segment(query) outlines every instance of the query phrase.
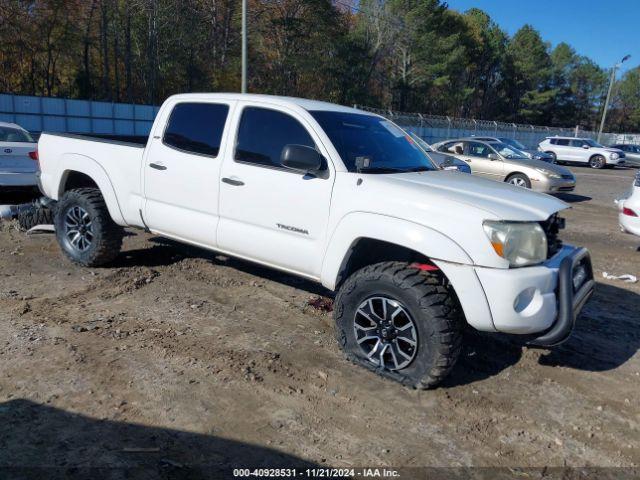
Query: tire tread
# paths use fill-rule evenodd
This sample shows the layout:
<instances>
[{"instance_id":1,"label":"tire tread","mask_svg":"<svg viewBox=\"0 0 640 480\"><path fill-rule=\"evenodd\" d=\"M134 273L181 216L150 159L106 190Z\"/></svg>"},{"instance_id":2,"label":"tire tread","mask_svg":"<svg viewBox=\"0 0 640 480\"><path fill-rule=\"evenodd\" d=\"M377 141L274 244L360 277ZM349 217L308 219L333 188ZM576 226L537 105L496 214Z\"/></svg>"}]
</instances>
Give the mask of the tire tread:
<instances>
[{"instance_id":1,"label":"tire tread","mask_svg":"<svg viewBox=\"0 0 640 480\"><path fill-rule=\"evenodd\" d=\"M336 326L336 336L339 344L344 349L347 343L346 333L341 326L346 324L343 318L345 310L343 301L363 282L380 279L386 276L399 288L413 290L421 309L429 311L433 322L434 336L438 336L437 341L430 344L436 348L433 366L418 379L396 372L382 369L345 350L346 358L351 362L373 371L380 375L417 389L426 389L434 387L446 377L454 366L462 348L462 329L463 323L457 298L453 290L442 275L431 272L423 272L403 262L389 261L366 266L350 276L338 291L335 302L334 315Z\"/></svg>"},{"instance_id":2,"label":"tire tread","mask_svg":"<svg viewBox=\"0 0 640 480\"><path fill-rule=\"evenodd\" d=\"M65 193L59 204L58 213L63 216L65 209L63 205L70 199L78 198L87 203L97 212L102 229L97 246L89 258L83 260L75 257L64 248L62 249L66 256L74 263L84 266L92 267L101 266L109 263L117 257L121 249L124 232L123 228L116 224L111 217L104 199L99 189L95 188L87 187L69 190Z\"/></svg>"}]
</instances>

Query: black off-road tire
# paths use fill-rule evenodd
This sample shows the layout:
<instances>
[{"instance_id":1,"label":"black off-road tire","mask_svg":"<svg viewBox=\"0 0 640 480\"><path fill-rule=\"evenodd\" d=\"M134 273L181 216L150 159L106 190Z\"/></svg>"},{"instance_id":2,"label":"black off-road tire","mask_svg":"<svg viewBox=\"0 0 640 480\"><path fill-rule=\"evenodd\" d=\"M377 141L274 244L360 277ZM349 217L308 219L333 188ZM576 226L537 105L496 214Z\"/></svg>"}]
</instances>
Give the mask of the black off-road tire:
<instances>
[{"instance_id":1,"label":"black off-road tire","mask_svg":"<svg viewBox=\"0 0 640 480\"><path fill-rule=\"evenodd\" d=\"M440 272L424 272L403 262L384 262L365 267L351 275L339 289L334 305L334 318L336 326L336 337L348 360L407 386L419 389L425 389L435 387L447 376L455 364L461 350L462 342L463 318L459 302L453 290ZM417 331L417 344L413 360L405 368L394 370L380 367L368 359L358 344L354 327L357 309L365 300L378 296L389 297L401 303L413 318Z\"/></svg>"},{"instance_id":2,"label":"black off-road tire","mask_svg":"<svg viewBox=\"0 0 640 480\"><path fill-rule=\"evenodd\" d=\"M27 231L38 225L49 225L54 223L54 212L48 207L40 205L35 205L27 210L23 210L18 213L18 222L20 230Z\"/></svg>"},{"instance_id":3,"label":"black off-road tire","mask_svg":"<svg viewBox=\"0 0 640 480\"><path fill-rule=\"evenodd\" d=\"M589 166L594 169L602 169L606 167L606 160L604 156L600 155L595 155L589 159Z\"/></svg>"},{"instance_id":4,"label":"black off-road tire","mask_svg":"<svg viewBox=\"0 0 640 480\"><path fill-rule=\"evenodd\" d=\"M62 250L71 261L82 266L95 267L107 264L115 259L120 252L124 235L124 230L112 220L100 191L96 188L80 188L67 191L57 204L54 222L58 242ZM93 239L87 251L81 251L73 246L66 236L65 217L70 209L75 206L80 207L88 213L92 223Z\"/></svg>"}]
</instances>

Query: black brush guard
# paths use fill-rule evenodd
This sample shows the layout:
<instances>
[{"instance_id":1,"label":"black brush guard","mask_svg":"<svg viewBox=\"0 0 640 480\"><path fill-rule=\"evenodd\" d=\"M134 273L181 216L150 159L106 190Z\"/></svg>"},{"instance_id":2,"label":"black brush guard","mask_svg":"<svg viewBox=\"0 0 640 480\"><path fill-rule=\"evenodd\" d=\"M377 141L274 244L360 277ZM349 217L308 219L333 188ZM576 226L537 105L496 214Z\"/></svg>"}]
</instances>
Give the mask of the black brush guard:
<instances>
[{"instance_id":1,"label":"black brush guard","mask_svg":"<svg viewBox=\"0 0 640 480\"><path fill-rule=\"evenodd\" d=\"M560 344L568 339L574 327L577 318L584 305L593 293L595 284L590 256L588 250L584 248L580 248L562 260L558 270L558 285L557 289L558 309L558 316L553 325L541 335L528 342L529 345L535 346L548 347Z\"/></svg>"}]
</instances>

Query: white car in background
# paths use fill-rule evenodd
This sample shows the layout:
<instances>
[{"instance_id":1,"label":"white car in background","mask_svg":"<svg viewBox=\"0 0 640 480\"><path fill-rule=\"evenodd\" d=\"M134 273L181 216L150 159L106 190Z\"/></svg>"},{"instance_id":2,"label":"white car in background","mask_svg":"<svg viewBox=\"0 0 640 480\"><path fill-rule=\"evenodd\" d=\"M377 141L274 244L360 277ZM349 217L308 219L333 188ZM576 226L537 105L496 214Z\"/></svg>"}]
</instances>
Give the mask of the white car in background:
<instances>
[{"instance_id":1,"label":"white car in background","mask_svg":"<svg viewBox=\"0 0 640 480\"><path fill-rule=\"evenodd\" d=\"M640 172L637 172L633 186L629 196L616 202L619 209L619 221L621 229L624 232L640 236Z\"/></svg>"},{"instance_id":2,"label":"white car in background","mask_svg":"<svg viewBox=\"0 0 640 480\"><path fill-rule=\"evenodd\" d=\"M554 157L554 161L560 162L579 163L586 163L592 168L601 169L607 166L620 166L625 164L625 154L622 150L606 147L588 138L562 137L548 137L539 144L538 149L542 152L550 154Z\"/></svg>"},{"instance_id":3,"label":"white car in background","mask_svg":"<svg viewBox=\"0 0 640 480\"><path fill-rule=\"evenodd\" d=\"M37 144L28 131L16 124L0 122L0 188L11 187L33 187L37 186L37 180L36 175L38 171L37 150Z\"/></svg>"}]
</instances>

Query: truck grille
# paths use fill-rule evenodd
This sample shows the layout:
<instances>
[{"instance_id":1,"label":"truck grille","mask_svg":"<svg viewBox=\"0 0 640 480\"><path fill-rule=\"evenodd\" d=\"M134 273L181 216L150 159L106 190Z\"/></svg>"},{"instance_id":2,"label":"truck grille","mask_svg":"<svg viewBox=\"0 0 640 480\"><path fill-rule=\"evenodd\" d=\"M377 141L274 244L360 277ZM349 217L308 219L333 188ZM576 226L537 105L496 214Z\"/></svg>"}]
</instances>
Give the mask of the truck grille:
<instances>
[{"instance_id":1,"label":"truck grille","mask_svg":"<svg viewBox=\"0 0 640 480\"><path fill-rule=\"evenodd\" d=\"M559 239L559 231L565 227L565 220L556 213L551 216L545 221L540 223L547 237L548 249L547 258L553 257L562 247L562 240Z\"/></svg>"}]
</instances>

